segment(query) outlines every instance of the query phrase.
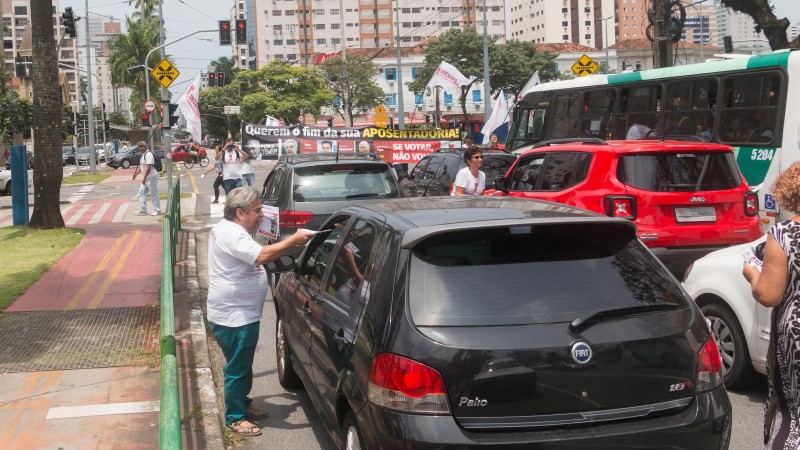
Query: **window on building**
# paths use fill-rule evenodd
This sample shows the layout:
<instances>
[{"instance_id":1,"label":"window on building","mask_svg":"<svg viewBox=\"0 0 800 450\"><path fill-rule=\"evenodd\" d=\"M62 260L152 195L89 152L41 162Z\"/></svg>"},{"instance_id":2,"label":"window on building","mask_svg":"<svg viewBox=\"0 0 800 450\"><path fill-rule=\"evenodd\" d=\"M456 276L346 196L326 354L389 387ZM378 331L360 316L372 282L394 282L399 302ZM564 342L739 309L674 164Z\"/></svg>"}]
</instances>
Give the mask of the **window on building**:
<instances>
[{"instance_id":1,"label":"window on building","mask_svg":"<svg viewBox=\"0 0 800 450\"><path fill-rule=\"evenodd\" d=\"M282 16L282 11L280 10L273 10L272 12L272 16Z\"/></svg>"},{"instance_id":2,"label":"window on building","mask_svg":"<svg viewBox=\"0 0 800 450\"><path fill-rule=\"evenodd\" d=\"M27 15L27 6L14 6L14 15Z\"/></svg>"},{"instance_id":3,"label":"window on building","mask_svg":"<svg viewBox=\"0 0 800 450\"><path fill-rule=\"evenodd\" d=\"M416 67L412 67L411 70L411 79L414 80L416 79L416 75L417 69Z\"/></svg>"},{"instance_id":4,"label":"window on building","mask_svg":"<svg viewBox=\"0 0 800 450\"><path fill-rule=\"evenodd\" d=\"M325 24L315 24L315 30L325 30L326 26Z\"/></svg>"},{"instance_id":5,"label":"window on building","mask_svg":"<svg viewBox=\"0 0 800 450\"><path fill-rule=\"evenodd\" d=\"M397 104L397 94L389 94L391 95L387 96L387 103L391 106L396 106Z\"/></svg>"},{"instance_id":6,"label":"window on building","mask_svg":"<svg viewBox=\"0 0 800 450\"><path fill-rule=\"evenodd\" d=\"M283 40L281 39L277 39L273 41L273 44L277 46L282 46L283 44Z\"/></svg>"},{"instance_id":7,"label":"window on building","mask_svg":"<svg viewBox=\"0 0 800 450\"><path fill-rule=\"evenodd\" d=\"M448 106L453 104L453 95L449 93L445 92L444 93L443 98L445 106Z\"/></svg>"},{"instance_id":8,"label":"window on building","mask_svg":"<svg viewBox=\"0 0 800 450\"><path fill-rule=\"evenodd\" d=\"M325 38L320 38L316 39L316 44L319 45L323 45L327 43L327 39Z\"/></svg>"},{"instance_id":9,"label":"window on building","mask_svg":"<svg viewBox=\"0 0 800 450\"><path fill-rule=\"evenodd\" d=\"M341 43L341 39L339 38L331 38L331 44L336 45L340 45Z\"/></svg>"},{"instance_id":10,"label":"window on building","mask_svg":"<svg viewBox=\"0 0 800 450\"><path fill-rule=\"evenodd\" d=\"M388 81L395 81L396 79L396 68L386 68L385 73L385 79Z\"/></svg>"},{"instance_id":11,"label":"window on building","mask_svg":"<svg viewBox=\"0 0 800 450\"><path fill-rule=\"evenodd\" d=\"M285 10L285 15L288 16L294 16L295 14L295 10Z\"/></svg>"},{"instance_id":12,"label":"window on building","mask_svg":"<svg viewBox=\"0 0 800 450\"><path fill-rule=\"evenodd\" d=\"M331 29L333 30L337 30L341 28L340 25L340 23L332 23L331 25Z\"/></svg>"},{"instance_id":13,"label":"window on building","mask_svg":"<svg viewBox=\"0 0 800 450\"><path fill-rule=\"evenodd\" d=\"M422 94L415 94L415 105L423 105L424 103L424 95Z\"/></svg>"},{"instance_id":14,"label":"window on building","mask_svg":"<svg viewBox=\"0 0 800 450\"><path fill-rule=\"evenodd\" d=\"M481 90L475 89L477 90L472 90L472 99L473 103L479 103L481 100Z\"/></svg>"}]
</instances>

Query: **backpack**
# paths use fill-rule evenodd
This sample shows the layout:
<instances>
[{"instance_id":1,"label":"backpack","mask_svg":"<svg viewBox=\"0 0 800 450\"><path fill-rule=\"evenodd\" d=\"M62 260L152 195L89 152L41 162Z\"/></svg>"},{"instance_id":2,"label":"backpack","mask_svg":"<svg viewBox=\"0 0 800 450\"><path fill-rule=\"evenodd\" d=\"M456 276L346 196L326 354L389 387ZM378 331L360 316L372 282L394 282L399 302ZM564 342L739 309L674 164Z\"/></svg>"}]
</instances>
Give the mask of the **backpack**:
<instances>
[{"instance_id":1,"label":"backpack","mask_svg":"<svg viewBox=\"0 0 800 450\"><path fill-rule=\"evenodd\" d=\"M163 170L163 166L161 162L161 159L155 156L155 154L151 152L151 156L152 154L153 156L154 161L152 165L154 169L158 172L162 172Z\"/></svg>"}]
</instances>

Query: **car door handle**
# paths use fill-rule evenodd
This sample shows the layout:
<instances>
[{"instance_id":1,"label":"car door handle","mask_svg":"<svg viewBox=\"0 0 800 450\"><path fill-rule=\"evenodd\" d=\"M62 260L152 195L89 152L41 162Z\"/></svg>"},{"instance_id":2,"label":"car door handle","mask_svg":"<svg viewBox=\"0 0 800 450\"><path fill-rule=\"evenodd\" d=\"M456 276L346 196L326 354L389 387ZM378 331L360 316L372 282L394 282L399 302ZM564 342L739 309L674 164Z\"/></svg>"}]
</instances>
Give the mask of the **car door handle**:
<instances>
[{"instance_id":1,"label":"car door handle","mask_svg":"<svg viewBox=\"0 0 800 450\"><path fill-rule=\"evenodd\" d=\"M305 303L302 308L303 313L308 316L309 315L312 313L311 308L310 308L308 303Z\"/></svg>"},{"instance_id":2,"label":"car door handle","mask_svg":"<svg viewBox=\"0 0 800 450\"><path fill-rule=\"evenodd\" d=\"M334 338L338 350L342 350L344 346L348 343L347 339L345 338L343 329L340 328L334 336Z\"/></svg>"}]
</instances>

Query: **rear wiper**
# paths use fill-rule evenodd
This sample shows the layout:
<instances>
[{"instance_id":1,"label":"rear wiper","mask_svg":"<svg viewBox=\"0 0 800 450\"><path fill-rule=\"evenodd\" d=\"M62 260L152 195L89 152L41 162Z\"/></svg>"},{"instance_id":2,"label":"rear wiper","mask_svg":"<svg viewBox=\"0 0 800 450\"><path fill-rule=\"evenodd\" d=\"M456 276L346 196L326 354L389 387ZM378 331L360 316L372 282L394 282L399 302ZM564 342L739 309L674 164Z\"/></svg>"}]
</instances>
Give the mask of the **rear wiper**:
<instances>
[{"instance_id":1,"label":"rear wiper","mask_svg":"<svg viewBox=\"0 0 800 450\"><path fill-rule=\"evenodd\" d=\"M618 317L661 311L672 310L681 308L680 305L672 303L658 303L656 304L648 304L629 306L604 308L595 310L587 314L572 321L568 327L571 332L576 332L589 321L594 322L604 318Z\"/></svg>"},{"instance_id":2,"label":"rear wiper","mask_svg":"<svg viewBox=\"0 0 800 450\"><path fill-rule=\"evenodd\" d=\"M354 194L346 195L346 199L364 198L369 197L375 197L379 195L380 194L374 193L362 193L358 194Z\"/></svg>"}]
</instances>

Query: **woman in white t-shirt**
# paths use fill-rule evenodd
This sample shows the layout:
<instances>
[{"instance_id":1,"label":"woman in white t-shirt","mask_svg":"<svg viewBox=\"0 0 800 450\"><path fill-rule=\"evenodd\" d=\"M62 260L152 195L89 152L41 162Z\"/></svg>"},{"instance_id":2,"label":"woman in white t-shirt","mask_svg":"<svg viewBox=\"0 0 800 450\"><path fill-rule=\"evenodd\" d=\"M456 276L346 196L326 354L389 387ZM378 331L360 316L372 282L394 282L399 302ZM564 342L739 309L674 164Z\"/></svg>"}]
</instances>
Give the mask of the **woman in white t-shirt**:
<instances>
[{"instance_id":1,"label":"woman in white t-shirt","mask_svg":"<svg viewBox=\"0 0 800 450\"><path fill-rule=\"evenodd\" d=\"M467 167L465 167L458 172L456 176L453 189L451 193L452 196L477 195L481 195L485 188L485 173L479 170L483 164L483 158L482 149L475 146L467 148L464 152L464 159L467 163Z\"/></svg>"}]
</instances>

